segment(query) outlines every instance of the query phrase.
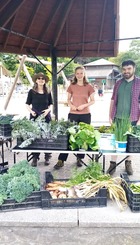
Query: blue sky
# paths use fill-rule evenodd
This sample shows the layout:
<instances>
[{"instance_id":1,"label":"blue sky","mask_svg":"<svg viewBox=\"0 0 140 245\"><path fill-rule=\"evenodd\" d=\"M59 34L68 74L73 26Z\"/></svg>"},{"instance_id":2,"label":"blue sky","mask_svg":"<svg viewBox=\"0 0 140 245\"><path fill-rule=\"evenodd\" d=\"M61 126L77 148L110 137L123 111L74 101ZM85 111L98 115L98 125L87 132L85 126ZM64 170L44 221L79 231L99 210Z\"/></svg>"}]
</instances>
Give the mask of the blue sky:
<instances>
[{"instance_id":1,"label":"blue sky","mask_svg":"<svg viewBox=\"0 0 140 245\"><path fill-rule=\"evenodd\" d=\"M120 0L120 38L127 38L140 37L140 0ZM124 51L128 49L131 41L120 41L119 48L120 51Z\"/></svg>"}]
</instances>

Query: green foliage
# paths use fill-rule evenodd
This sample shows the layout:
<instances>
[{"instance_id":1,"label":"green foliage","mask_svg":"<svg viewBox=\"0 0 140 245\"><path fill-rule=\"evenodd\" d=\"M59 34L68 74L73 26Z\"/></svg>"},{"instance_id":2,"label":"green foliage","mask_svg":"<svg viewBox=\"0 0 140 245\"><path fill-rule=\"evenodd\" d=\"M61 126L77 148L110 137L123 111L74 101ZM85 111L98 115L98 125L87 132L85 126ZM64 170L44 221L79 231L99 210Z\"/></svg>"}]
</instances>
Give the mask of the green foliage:
<instances>
[{"instance_id":1,"label":"green foliage","mask_svg":"<svg viewBox=\"0 0 140 245\"><path fill-rule=\"evenodd\" d=\"M109 126L103 126L105 125L100 126L98 130L99 130L100 133L113 133L114 131L114 126L112 123L112 125L108 127Z\"/></svg>"},{"instance_id":2,"label":"green foliage","mask_svg":"<svg viewBox=\"0 0 140 245\"><path fill-rule=\"evenodd\" d=\"M35 120L30 120L25 117L25 118L17 120L12 122L12 134L13 138L22 138L23 142L22 143L19 147L24 148L22 147L26 147L32 143L35 139L44 138L50 139L57 138L58 135L66 135L68 132L68 127L69 127L75 124L69 121L60 120L56 121L51 121L48 123L45 122L45 118L41 115L34 121Z\"/></svg>"},{"instance_id":3,"label":"green foliage","mask_svg":"<svg viewBox=\"0 0 140 245\"><path fill-rule=\"evenodd\" d=\"M115 123L114 124L114 129L115 139L118 141L127 141L127 131L129 131L131 127L130 119L128 118L124 118L122 119L116 119Z\"/></svg>"},{"instance_id":4,"label":"green foliage","mask_svg":"<svg viewBox=\"0 0 140 245\"><path fill-rule=\"evenodd\" d=\"M11 167L8 171L8 172L2 175L0 175L0 206L7 198L11 198L18 202L22 202L23 201L34 191L36 191L40 189L40 175L37 169L35 168L30 166L29 163L25 160L23 160Z\"/></svg>"},{"instance_id":5,"label":"green foliage","mask_svg":"<svg viewBox=\"0 0 140 245\"><path fill-rule=\"evenodd\" d=\"M69 128L68 131L70 135L69 140L71 150L80 149L88 150L89 149L94 150L98 150L98 139L100 138L100 134L98 130L94 130L94 127L91 125L84 123L81 122L77 125L75 125Z\"/></svg>"},{"instance_id":6,"label":"green foliage","mask_svg":"<svg viewBox=\"0 0 140 245\"><path fill-rule=\"evenodd\" d=\"M6 124L10 124L11 123L14 116L15 115L7 115L5 116L1 115L0 118L0 124L2 125Z\"/></svg>"},{"instance_id":7,"label":"green foliage","mask_svg":"<svg viewBox=\"0 0 140 245\"><path fill-rule=\"evenodd\" d=\"M108 175L103 175L102 171L102 167L100 163L92 161L90 161L89 165L83 170L79 172L80 171L75 171L71 178L70 179L66 184L68 186L73 186L84 182L91 179L101 180L105 180L110 179L110 176Z\"/></svg>"}]
</instances>

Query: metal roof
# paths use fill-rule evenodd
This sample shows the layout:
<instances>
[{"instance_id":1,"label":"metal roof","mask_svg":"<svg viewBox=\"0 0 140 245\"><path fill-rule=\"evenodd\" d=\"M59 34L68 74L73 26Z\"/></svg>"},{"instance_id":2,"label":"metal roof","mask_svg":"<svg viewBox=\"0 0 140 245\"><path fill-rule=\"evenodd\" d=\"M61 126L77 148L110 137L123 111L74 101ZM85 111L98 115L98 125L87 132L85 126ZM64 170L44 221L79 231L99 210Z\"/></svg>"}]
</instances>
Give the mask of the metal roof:
<instances>
[{"instance_id":1,"label":"metal roof","mask_svg":"<svg viewBox=\"0 0 140 245\"><path fill-rule=\"evenodd\" d=\"M118 49L118 43L113 41L119 38L119 0L0 0L0 52L23 54L30 54L30 50L37 56L51 56L52 49L56 51L57 57L72 57L76 55L83 57L108 57L117 55Z\"/></svg>"}]
</instances>

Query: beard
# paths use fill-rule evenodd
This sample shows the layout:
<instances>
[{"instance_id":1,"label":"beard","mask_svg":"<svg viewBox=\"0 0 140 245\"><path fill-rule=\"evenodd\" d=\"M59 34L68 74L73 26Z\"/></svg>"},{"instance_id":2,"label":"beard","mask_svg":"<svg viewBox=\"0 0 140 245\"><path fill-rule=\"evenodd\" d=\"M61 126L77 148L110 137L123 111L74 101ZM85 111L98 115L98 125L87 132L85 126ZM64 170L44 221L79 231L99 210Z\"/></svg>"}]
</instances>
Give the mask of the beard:
<instances>
[{"instance_id":1,"label":"beard","mask_svg":"<svg viewBox=\"0 0 140 245\"><path fill-rule=\"evenodd\" d=\"M126 80L134 77L134 73L124 73L123 76Z\"/></svg>"}]
</instances>

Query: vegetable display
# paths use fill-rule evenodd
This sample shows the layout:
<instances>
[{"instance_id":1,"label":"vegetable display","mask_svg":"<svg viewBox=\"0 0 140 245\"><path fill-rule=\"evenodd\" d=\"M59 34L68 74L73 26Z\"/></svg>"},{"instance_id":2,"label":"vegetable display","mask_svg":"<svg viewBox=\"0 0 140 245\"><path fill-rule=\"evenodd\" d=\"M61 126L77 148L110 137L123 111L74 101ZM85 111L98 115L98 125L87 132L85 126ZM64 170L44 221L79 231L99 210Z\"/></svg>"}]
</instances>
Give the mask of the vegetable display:
<instances>
[{"instance_id":1,"label":"vegetable display","mask_svg":"<svg viewBox=\"0 0 140 245\"><path fill-rule=\"evenodd\" d=\"M34 191L36 191L40 189L40 175L37 169L38 168L31 167L27 161L25 160L24 160L17 163L8 170L8 172L2 175L0 175L0 205L2 205L5 199L11 198L18 202L22 202L23 201Z\"/></svg>"},{"instance_id":2,"label":"vegetable display","mask_svg":"<svg viewBox=\"0 0 140 245\"><path fill-rule=\"evenodd\" d=\"M95 130L93 126L82 122L81 122L77 125L75 125L69 128L68 127L68 131L70 135L69 139L70 147L71 150L82 149L86 150L90 149L94 151L98 150L99 148L98 143L100 136L100 134L98 130Z\"/></svg>"},{"instance_id":3,"label":"vegetable display","mask_svg":"<svg viewBox=\"0 0 140 245\"><path fill-rule=\"evenodd\" d=\"M52 121L48 123L46 123L44 118L41 114L34 122L34 120L30 120L25 117L23 119L19 119L15 121L12 122L12 134L13 138L21 138L23 142L22 143L19 147L24 148L22 147L26 147L31 144L36 139L46 138L49 139L57 138L58 135L65 135L68 133L67 128L75 124L69 121L60 120L58 121Z\"/></svg>"},{"instance_id":4,"label":"vegetable display","mask_svg":"<svg viewBox=\"0 0 140 245\"><path fill-rule=\"evenodd\" d=\"M93 197L98 193L101 188L106 188L108 192L109 197L111 200L115 200L121 211L127 203L126 195L124 190L121 185L122 181L123 180L119 177L113 178L109 175L103 175L102 173L101 164L94 162L91 161L88 167L79 173L80 172L75 172L75 173L69 181L56 181L46 184L45 189L49 191L53 199L54 198L88 198Z\"/></svg>"}]
</instances>

